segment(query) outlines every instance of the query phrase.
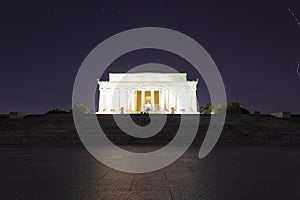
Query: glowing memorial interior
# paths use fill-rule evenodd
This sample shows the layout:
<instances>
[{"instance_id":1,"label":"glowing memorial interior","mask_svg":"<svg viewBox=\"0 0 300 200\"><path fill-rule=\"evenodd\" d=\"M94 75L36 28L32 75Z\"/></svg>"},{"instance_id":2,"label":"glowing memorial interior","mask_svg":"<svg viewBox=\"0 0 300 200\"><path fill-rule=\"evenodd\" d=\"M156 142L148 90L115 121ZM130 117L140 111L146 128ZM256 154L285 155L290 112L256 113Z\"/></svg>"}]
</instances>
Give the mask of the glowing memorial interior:
<instances>
[{"instance_id":1,"label":"glowing memorial interior","mask_svg":"<svg viewBox=\"0 0 300 200\"><path fill-rule=\"evenodd\" d=\"M109 81L102 81L98 80L99 90L99 105L97 114L131 114L144 112L161 114L159 113L189 114L193 114L198 113L197 108L197 98L196 93L198 81L187 81L187 73L109 73Z\"/></svg>"}]
</instances>

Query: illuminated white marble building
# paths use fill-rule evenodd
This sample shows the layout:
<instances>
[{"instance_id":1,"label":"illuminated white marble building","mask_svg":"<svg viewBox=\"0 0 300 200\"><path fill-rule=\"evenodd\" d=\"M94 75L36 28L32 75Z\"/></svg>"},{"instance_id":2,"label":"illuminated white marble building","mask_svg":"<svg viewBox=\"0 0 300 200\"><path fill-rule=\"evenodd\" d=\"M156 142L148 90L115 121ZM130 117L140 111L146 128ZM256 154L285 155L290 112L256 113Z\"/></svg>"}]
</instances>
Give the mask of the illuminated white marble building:
<instances>
[{"instance_id":1,"label":"illuminated white marble building","mask_svg":"<svg viewBox=\"0 0 300 200\"><path fill-rule=\"evenodd\" d=\"M109 81L102 81L98 80L99 90L100 90L99 99L99 105L97 114L126 114L146 112L151 113L159 113L192 114L198 113L197 108L197 97L196 93L198 81L187 81L187 73L109 73Z\"/></svg>"}]
</instances>

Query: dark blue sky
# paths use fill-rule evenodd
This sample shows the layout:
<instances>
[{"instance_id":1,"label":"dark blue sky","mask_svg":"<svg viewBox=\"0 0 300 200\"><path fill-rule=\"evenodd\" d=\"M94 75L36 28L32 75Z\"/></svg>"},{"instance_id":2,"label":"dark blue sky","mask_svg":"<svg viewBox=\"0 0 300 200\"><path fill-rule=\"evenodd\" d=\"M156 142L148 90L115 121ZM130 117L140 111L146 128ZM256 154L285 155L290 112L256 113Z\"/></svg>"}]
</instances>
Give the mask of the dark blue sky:
<instances>
[{"instance_id":1,"label":"dark blue sky","mask_svg":"<svg viewBox=\"0 0 300 200\"><path fill-rule=\"evenodd\" d=\"M300 79L297 75L296 70L297 64L300 59L300 28L289 13L288 8L292 9L296 15L300 17L300 1L295 1L196 1L192 2L184 1L88 1L51 1L12 1L8 3L1 3L0 10L0 51L1 55L0 66L0 113L6 113L10 111L20 111L30 113L43 113L51 109L58 107L69 110L71 106L71 98L74 79L82 61L95 46L110 36L129 29L150 26L170 28L186 34L198 41L210 54L219 68L225 84L228 100L238 102L252 111L257 110L264 112L289 111L300 114ZM149 62L157 62L170 65L180 71L187 71L189 79L195 79L200 77L187 62L169 53L156 50L145 50L130 53L117 60L108 68L113 72L124 72L133 66ZM203 104L209 100L205 84L200 80L198 92L199 103Z\"/></svg>"}]
</instances>

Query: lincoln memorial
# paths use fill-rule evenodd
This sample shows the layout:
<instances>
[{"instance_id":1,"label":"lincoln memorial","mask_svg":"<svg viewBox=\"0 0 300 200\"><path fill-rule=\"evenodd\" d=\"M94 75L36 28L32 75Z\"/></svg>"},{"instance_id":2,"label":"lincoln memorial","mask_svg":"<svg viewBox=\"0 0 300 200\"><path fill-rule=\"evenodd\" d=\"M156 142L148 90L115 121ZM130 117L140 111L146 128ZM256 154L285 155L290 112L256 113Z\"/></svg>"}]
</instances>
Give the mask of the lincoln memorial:
<instances>
[{"instance_id":1,"label":"lincoln memorial","mask_svg":"<svg viewBox=\"0 0 300 200\"><path fill-rule=\"evenodd\" d=\"M197 97L196 93L198 80L192 81L187 81L187 73L109 73L109 81L102 81L98 80L100 94L99 95L99 105L97 114L131 114L144 112L152 114L159 114L163 113L168 114L193 114L198 113L197 108Z\"/></svg>"}]
</instances>

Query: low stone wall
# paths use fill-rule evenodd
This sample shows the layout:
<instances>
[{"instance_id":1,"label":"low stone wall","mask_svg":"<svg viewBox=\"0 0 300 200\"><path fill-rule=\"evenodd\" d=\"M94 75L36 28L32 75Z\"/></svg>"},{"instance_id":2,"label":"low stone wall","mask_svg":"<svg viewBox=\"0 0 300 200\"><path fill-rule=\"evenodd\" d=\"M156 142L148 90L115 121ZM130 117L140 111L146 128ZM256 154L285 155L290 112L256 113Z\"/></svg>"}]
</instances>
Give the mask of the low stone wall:
<instances>
[{"instance_id":1,"label":"low stone wall","mask_svg":"<svg viewBox=\"0 0 300 200\"><path fill-rule=\"evenodd\" d=\"M300 144L300 116L293 116L289 119L280 119L267 115L227 115L226 122L218 143L253 144L280 143L289 144ZM34 115L28 116L22 119L10 119L2 116L0 120L0 144L74 144L81 143L75 128L72 115L64 114L60 115ZM99 122L107 137L116 144L142 144L165 145L171 141L176 134L180 121L180 115L168 115L166 124L160 133L150 138L145 139L135 138L124 133L118 128L113 119L112 115L98 115ZM200 123L197 135L193 144L200 144L205 136L210 120L210 115L201 115ZM131 115L132 119L136 122L142 125L149 123L149 119L147 115Z\"/></svg>"}]
</instances>

